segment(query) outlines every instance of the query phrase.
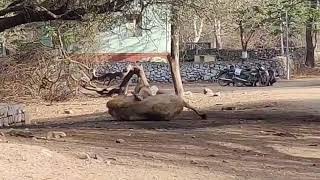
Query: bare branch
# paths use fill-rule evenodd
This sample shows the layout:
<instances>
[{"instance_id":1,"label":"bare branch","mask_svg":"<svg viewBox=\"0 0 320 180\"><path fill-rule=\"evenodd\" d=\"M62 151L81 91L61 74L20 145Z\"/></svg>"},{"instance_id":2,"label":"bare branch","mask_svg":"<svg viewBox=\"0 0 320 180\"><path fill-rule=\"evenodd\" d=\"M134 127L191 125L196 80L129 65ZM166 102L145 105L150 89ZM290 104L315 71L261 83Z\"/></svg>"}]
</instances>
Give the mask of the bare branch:
<instances>
[{"instance_id":1,"label":"bare branch","mask_svg":"<svg viewBox=\"0 0 320 180\"><path fill-rule=\"evenodd\" d=\"M12 6L5 8L7 9L0 10L0 16L3 16L9 13L15 13L16 15L9 17L4 17L0 18L0 33L7 29L23 24L35 22L41 22L60 19L63 20L81 20L84 15L92 13L101 14L106 14L115 12L119 12L123 11L123 8L132 3L135 0L114 0L112 1L106 1L103 5L98 5L94 4L87 7L86 6L82 7L76 7L73 9L66 9L68 1L61 5L59 9L52 9L42 6L36 5L24 5L18 3Z\"/></svg>"},{"instance_id":2,"label":"bare branch","mask_svg":"<svg viewBox=\"0 0 320 180\"><path fill-rule=\"evenodd\" d=\"M42 6L37 6L36 5L35 10L40 11L48 12L46 13L51 16L55 19L59 19L71 12L71 10L68 10L62 14L58 15L54 13L46 8Z\"/></svg>"},{"instance_id":3,"label":"bare branch","mask_svg":"<svg viewBox=\"0 0 320 180\"><path fill-rule=\"evenodd\" d=\"M9 7L0 11L0 16L3 16L8 14L11 13L22 11L24 8L23 6L13 6Z\"/></svg>"}]
</instances>

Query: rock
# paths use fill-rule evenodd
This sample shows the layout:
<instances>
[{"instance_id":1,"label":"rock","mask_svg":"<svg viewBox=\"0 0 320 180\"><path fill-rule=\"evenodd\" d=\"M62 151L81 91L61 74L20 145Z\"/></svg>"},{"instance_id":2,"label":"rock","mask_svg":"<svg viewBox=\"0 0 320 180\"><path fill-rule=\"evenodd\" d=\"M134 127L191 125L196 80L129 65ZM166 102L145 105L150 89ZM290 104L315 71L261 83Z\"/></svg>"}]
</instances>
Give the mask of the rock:
<instances>
[{"instance_id":1,"label":"rock","mask_svg":"<svg viewBox=\"0 0 320 180\"><path fill-rule=\"evenodd\" d=\"M153 96L156 95L159 90L160 89L156 86L151 86L150 89Z\"/></svg>"},{"instance_id":2,"label":"rock","mask_svg":"<svg viewBox=\"0 0 320 180\"><path fill-rule=\"evenodd\" d=\"M193 164L198 164L198 162L194 160L191 160L190 163Z\"/></svg>"},{"instance_id":3,"label":"rock","mask_svg":"<svg viewBox=\"0 0 320 180\"><path fill-rule=\"evenodd\" d=\"M112 157L111 158L107 158L107 160L113 161L117 161L117 159Z\"/></svg>"},{"instance_id":4,"label":"rock","mask_svg":"<svg viewBox=\"0 0 320 180\"><path fill-rule=\"evenodd\" d=\"M92 154L94 155L90 155L90 158L95 159L95 160L102 159L101 157L96 154Z\"/></svg>"},{"instance_id":5,"label":"rock","mask_svg":"<svg viewBox=\"0 0 320 180\"><path fill-rule=\"evenodd\" d=\"M33 133L28 130L22 130L18 129L20 130L16 129L12 129L7 133L11 136L22 137L26 138L30 138L34 137Z\"/></svg>"},{"instance_id":6,"label":"rock","mask_svg":"<svg viewBox=\"0 0 320 180\"><path fill-rule=\"evenodd\" d=\"M87 153L78 153L77 156L79 159L86 160L90 159L90 155Z\"/></svg>"},{"instance_id":7,"label":"rock","mask_svg":"<svg viewBox=\"0 0 320 180\"><path fill-rule=\"evenodd\" d=\"M296 138L296 136L295 135L288 132L283 132L285 133L281 132L278 132L280 133L275 133L272 135L276 136L285 137L289 137Z\"/></svg>"},{"instance_id":8,"label":"rock","mask_svg":"<svg viewBox=\"0 0 320 180\"><path fill-rule=\"evenodd\" d=\"M213 95L214 94L212 90L208 88L205 88L204 90L204 94L207 95Z\"/></svg>"},{"instance_id":9,"label":"rock","mask_svg":"<svg viewBox=\"0 0 320 180\"><path fill-rule=\"evenodd\" d=\"M310 144L307 146L317 147L319 145L317 144Z\"/></svg>"},{"instance_id":10,"label":"rock","mask_svg":"<svg viewBox=\"0 0 320 180\"><path fill-rule=\"evenodd\" d=\"M0 136L5 137L5 136L4 132L0 132Z\"/></svg>"},{"instance_id":11,"label":"rock","mask_svg":"<svg viewBox=\"0 0 320 180\"><path fill-rule=\"evenodd\" d=\"M35 141L39 141L37 137L32 137L32 140Z\"/></svg>"},{"instance_id":12,"label":"rock","mask_svg":"<svg viewBox=\"0 0 320 180\"><path fill-rule=\"evenodd\" d=\"M45 137L36 137L37 140L47 140L47 138Z\"/></svg>"},{"instance_id":13,"label":"rock","mask_svg":"<svg viewBox=\"0 0 320 180\"><path fill-rule=\"evenodd\" d=\"M66 133L57 131L51 131L47 133L47 139L57 139L62 138L67 136Z\"/></svg>"},{"instance_id":14,"label":"rock","mask_svg":"<svg viewBox=\"0 0 320 180\"><path fill-rule=\"evenodd\" d=\"M123 139L117 139L116 142L117 143L121 144L119 143L125 143L125 140Z\"/></svg>"},{"instance_id":15,"label":"rock","mask_svg":"<svg viewBox=\"0 0 320 180\"><path fill-rule=\"evenodd\" d=\"M204 81L208 81L211 80L211 76L204 76L203 79Z\"/></svg>"},{"instance_id":16,"label":"rock","mask_svg":"<svg viewBox=\"0 0 320 180\"><path fill-rule=\"evenodd\" d=\"M236 110L236 107L224 107L220 110L225 111L229 111Z\"/></svg>"},{"instance_id":17,"label":"rock","mask_svg":"<svg viewBox=\"0 0 320 180\"><path fill-rule=\"evenodd\" d=\"M64 113L67 114L73 114L73 111L71 110L64 110Z\"/></svg>"},{"instance_id":18,"label":"rock","mask_svg":"<svg viewBox=\"0 0 320 180\"><path fill-rule=\"evenodd\" d=\"M215 97L221 97L221 93L219 92L217 92L212 95Z\"/></svg>"},{"instance_id":19,"label":"rock","mask_svg":"<svg viewBox=\"0 0 320 180\"><path fill-rule=\"evenodd\" d=\"M183 95L188 96L192 96L194 94L190 91L188 91L183 93L185 94Z\"/></svg>"},{"instance_id":20,"label":"rock","mask_svg":"<svg viewBox=\"0 0 320 180\"><path fill-rule=\"evenodd\" d=\"M106 162L105 160L106 165L111 165L111 161L107 160Z\"/></svg>"},{"instance_id":21,"label":"rock","mask_svg":"<svg viewBox=\"0 0 320 180\"><path fill-rule=\"evenodd\" d=\"M238 122L241 124L245 124L246 122L246 120L242 119Z\"/></svg>"}]
</instances>

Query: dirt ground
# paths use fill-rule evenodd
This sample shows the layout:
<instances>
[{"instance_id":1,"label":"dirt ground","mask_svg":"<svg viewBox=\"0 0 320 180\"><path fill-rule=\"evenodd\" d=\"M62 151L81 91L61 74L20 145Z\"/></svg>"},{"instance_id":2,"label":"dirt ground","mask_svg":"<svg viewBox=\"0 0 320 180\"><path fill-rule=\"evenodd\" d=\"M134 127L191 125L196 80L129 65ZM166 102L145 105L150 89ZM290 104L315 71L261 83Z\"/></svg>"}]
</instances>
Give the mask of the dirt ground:
<instances>
[{"instance_id":1,"label":"dirt ground","mask_svg":"<svg viewBox=\"0 0 320 180\"><path fill-rule=\"evenodd\" d=\"M185 96L187 100L193 105L208 113L208 120L200 120L191 111L185 111L175 120L168 122L143 121L135 122L124 122L114 121L106 112L106 103L109 99L101 98L85 98L63 103L59 103L49 106L45 103L37 102L27 102L27 109L32 115L33 126L27 127L37 138L14 137L7 135L1 137L0 172L2 179L70 179L124 180L182 180L269 179L297 180L320 179L320 79L304 79L291 81L281 81L273 87L253 88L220 87L214 84L189 84L185 86L187 91L191 91L192 95ZM44 138L49 131L62 131L68 134L65 138L50 140ZM216 92L220 92L221 96L211 97L201 94L205 86ZM171 86L161 84L162 89L172 92ZM222 111L227 107L232 107L230 111ZM1 131L7 133L8 128Z\"/></svg>"}]
</instances>

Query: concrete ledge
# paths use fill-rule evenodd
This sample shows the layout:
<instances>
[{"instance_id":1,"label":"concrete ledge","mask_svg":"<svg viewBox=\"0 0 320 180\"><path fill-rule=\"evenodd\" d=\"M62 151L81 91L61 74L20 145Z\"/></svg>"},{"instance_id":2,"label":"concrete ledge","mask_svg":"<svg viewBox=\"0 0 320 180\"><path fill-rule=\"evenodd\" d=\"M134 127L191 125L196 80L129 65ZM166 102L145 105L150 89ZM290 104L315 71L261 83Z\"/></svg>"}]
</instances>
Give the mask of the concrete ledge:
<instances>
[{"instance_id":1,"label":"concrete ledge","mask_svg":"<svg viewBox=\"0 0 320 180\"><path fill-rule=\"evenodd\" d=\"M26 125L30 124L30 118L27 112L25 112L24 107L24 105L20 104L12 104L0 103L0 128L3 127L17 126Z\"/></svg>"}]
</instances>

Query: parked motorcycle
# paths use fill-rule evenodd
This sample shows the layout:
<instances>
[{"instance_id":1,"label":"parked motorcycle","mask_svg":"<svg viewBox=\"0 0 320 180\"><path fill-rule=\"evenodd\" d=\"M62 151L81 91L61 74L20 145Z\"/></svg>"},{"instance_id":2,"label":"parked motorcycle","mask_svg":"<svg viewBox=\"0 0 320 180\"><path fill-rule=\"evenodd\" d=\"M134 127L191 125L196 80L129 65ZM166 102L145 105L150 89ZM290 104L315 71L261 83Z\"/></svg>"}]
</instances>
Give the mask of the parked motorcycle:
<instances>
[{"instance_id":1,"label":"parked motorcycle","mask_svg":"<svg viewBox=\"0 0 320 180\"><path fill-rule=\"evenodd\" d=\"M280 77L276 77L276 72L274 70L270 69L268 69L269 76L269 80L268 81L267 86L273 86L273 84L277 82L277 78L278 78Z\"/></svg>"},{"instance_id":2,"label":"parked motorcycle","mask_svg":"<svg viewBox=\"0 0 320 180\"><path fill-rule=\"evenodd\" d=\"M271 70L268 70L259 64L258 64L256 68L253 69L247 68L242 69L238 68L234 68L236 67L232 66L231 65L229 69L225 69L219 72L216 78L221 86L227 86L231 84L235 86L257 86L258 83L260 87L261 86L266 86L270 84L270 74ZM272 71L272 75L274 75L274 71ZM273 81L272 85L274 83L274 79Z\"/></svg>"},{"instance_id":3,"label":"parked motorcycle","mask_svg":"<svg viewBox=\"0 0 320 180\"><path fill-rule=\"evenodd\" d=\"M227 86L231 84L235 85L234 84L234 80L233 82L234 74L234 70L235 70L234 66L230 66L230 68L225 68L225 69L220 71L216 76L216 80L218 81L219 85L223 86Z\"/></svg>"}]
</instances>

